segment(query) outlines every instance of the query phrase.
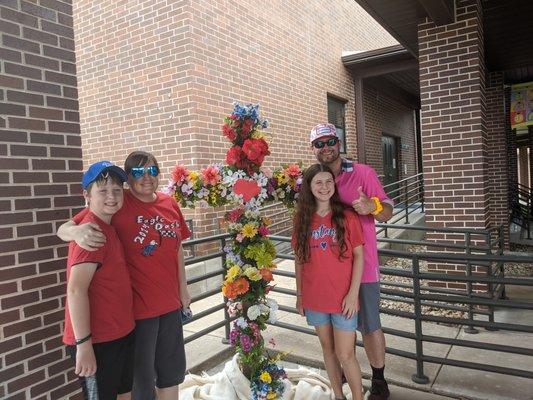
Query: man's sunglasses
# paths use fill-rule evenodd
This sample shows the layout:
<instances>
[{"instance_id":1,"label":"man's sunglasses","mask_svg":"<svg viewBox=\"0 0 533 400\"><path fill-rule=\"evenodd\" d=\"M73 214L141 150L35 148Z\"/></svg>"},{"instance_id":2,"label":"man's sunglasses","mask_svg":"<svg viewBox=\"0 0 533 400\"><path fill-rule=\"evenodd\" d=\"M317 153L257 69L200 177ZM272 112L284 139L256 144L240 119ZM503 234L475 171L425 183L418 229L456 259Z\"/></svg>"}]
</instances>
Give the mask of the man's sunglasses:
<instances>
[{"instance_id":1,"label":"man's sunglasses","mask_svg":"<svg viewBox=\"0 0 533 400\"><path fill-rule=\"evenodd\" d=\"M332 137L325 141L316 140L318 141L313 142L313 146L318 149L322 149L326 144L329 147L335 146L338 142L339 139L336 137Z\"/></svg>"},{"instance_id":2,"label":"man's sunglasses","mask_svg":"<svg viewBox=\"0 0 533 400\"><path fill-rule=\"evenodd\" d=\"M147 172L150 176L155 177L159 176L159 171L157 167L153 165L154 166L142 167L135 167L131 168L131 174L134 179L139 179Z\"/></svg>"}]
</instances>

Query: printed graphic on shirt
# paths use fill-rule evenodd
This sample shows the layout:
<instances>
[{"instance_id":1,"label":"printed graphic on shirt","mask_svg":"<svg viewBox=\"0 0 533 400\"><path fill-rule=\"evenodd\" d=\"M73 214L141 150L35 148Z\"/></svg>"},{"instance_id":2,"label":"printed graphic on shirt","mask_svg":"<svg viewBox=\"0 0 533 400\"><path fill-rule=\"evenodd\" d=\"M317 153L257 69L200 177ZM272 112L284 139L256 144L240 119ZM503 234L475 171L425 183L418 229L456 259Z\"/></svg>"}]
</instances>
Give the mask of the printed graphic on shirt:
<instances>
[{"instance_id":1,"label":"printed graphic on shirt","mask_svg":"<svg viewBox=\"0 0 533 400\"><path fill-rule=\"evenodd\" d=\"M136 222L138 225L138 232L133 241L142 245L142 249L141 254L144 256L151 256L161 245L164 238L170 238L174 239L178 238L178 234L180 226L178 221L169 222L164 218L160 216L150 217L145 217L141 215L136 217ZM147 239L150 235L151 230L157 232L158 240L152 239L151 240Z\"/></svg>"},{"instance_id":2,"label":"printed graphic on shirt","mask_svg":"<svg viewBox=\"0 0 533 400\"><path fill-rule=\"evenodd\" d=\"M311 236L313 240L310 245L310 249L318 248L324 251L328 248L328 236L332 248L337 247L336 230L334 227L328 227L323 224L316 229L312 231Z\"/></svg>"}]
</instances>

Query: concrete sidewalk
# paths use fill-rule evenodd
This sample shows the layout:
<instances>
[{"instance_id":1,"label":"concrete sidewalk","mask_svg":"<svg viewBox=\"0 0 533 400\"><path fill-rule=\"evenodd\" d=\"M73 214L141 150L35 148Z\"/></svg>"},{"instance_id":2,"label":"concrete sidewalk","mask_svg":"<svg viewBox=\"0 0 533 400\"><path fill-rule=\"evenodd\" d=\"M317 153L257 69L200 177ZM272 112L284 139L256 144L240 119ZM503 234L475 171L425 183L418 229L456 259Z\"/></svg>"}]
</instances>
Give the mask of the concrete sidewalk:
<instances>
[{"instance_id":1,"label":"concrete sidewalk","mask_svg":"<svg viewBox=\"0 0 533 400\"><path fill-rule=\"evenodd\" d=\"M438 364L424 363L424 373L429 379L429 383L424 385L414 383L410 378L416 371L416 364L414 360L387 354L385 375L391 386L392 400L443 400L447 398L481 400L533 400L533 380ZM321 350L317 336L292 331L270 325L264 333L265 341L274 338L276 342L275 350L288 352L286 359L307 367L323 369ZM533 370L533 357L433 343L424 343L424 354L439 357L528 370ZM192 372L211 371L229 358L232 351L229 346L222 343L225 328L220 328L186 345L188 367ZM465 333L462 328L430 323L423 323L423 334L505 345L533 348L533 334L502 331L489 331L481 330L475 335ZM496 311L495 318L497 322L517 322L533 325L533 312L522 310L510 311ZM184 334L187 336L219 321L223 320L223 310L186 325ZM414 333L414 321L382 314L382 326ZM415 344L413 340L395 336L386 335L387 347L414 353ZM279 321L300 326L307 327L305 319L301 316L285 312L279 312ZM209 306L221 301L221 296L217 295L194 303L192 307L194 312L198 313ZM357 354L364 376L370 377L371 371L363 349L358 347ZM279 303L294 308L294 297L277 293L270 293ZM294 279L275 276L278 287L294 288ZM292 262L284 261L277 266L280 270L293 270ZM522 300L531 299L531 294L516 292L514 298L522 296ZM513 294L513 287L508 287L508 295ZM219 357L205 363L219 352Z\"/></svg>"}]
</instances>

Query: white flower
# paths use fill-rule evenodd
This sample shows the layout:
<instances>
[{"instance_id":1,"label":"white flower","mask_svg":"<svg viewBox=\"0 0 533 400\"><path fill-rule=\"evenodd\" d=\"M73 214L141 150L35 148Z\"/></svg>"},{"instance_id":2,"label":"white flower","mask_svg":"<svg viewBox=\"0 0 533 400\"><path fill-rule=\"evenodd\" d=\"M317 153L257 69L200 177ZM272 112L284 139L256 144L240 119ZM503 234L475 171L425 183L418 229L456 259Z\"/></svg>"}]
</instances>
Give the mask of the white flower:
<instances>
[{"instance_id":1,"label":"white flower","mask_svg":"<svg viewBox=\"0 0 533 400\"><path fill-rule=\"evenodd\" d=\"M253 305L249 307L247 311L247 315L250 320L254 321L261 315L261 311L259 306L257 305Z\"/></svg>"},{"instance_id":2,"label":"white flower","mask_svg":"<svg viewBox=\"0 0 533 400\"><path fill-rule=\"evenodd\" d=\"M198 203L199 207L202 208L208 208L209 206L208 202L205 200L200 200Z\"/></svg>"}]
</instances>

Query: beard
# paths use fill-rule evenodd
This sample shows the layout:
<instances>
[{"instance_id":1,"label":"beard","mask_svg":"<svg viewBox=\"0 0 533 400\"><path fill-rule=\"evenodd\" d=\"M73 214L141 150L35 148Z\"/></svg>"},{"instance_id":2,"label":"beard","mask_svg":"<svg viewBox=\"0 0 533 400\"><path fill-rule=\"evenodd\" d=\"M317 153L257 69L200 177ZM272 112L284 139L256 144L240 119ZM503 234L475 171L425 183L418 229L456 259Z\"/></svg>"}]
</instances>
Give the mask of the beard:
<instances>
[{"instance_id":1,"label":"beard","mask_svg":"<svg viewBox=\"0 0 533 400\"><path fill-rule=\"evenodd\" d=\"M330 152L320 152L316 154L316 157L320 164L329 165L333 163L338 159L340 155L339 151L335 150L334 150Z\"/></svg>"}]
</instances>

